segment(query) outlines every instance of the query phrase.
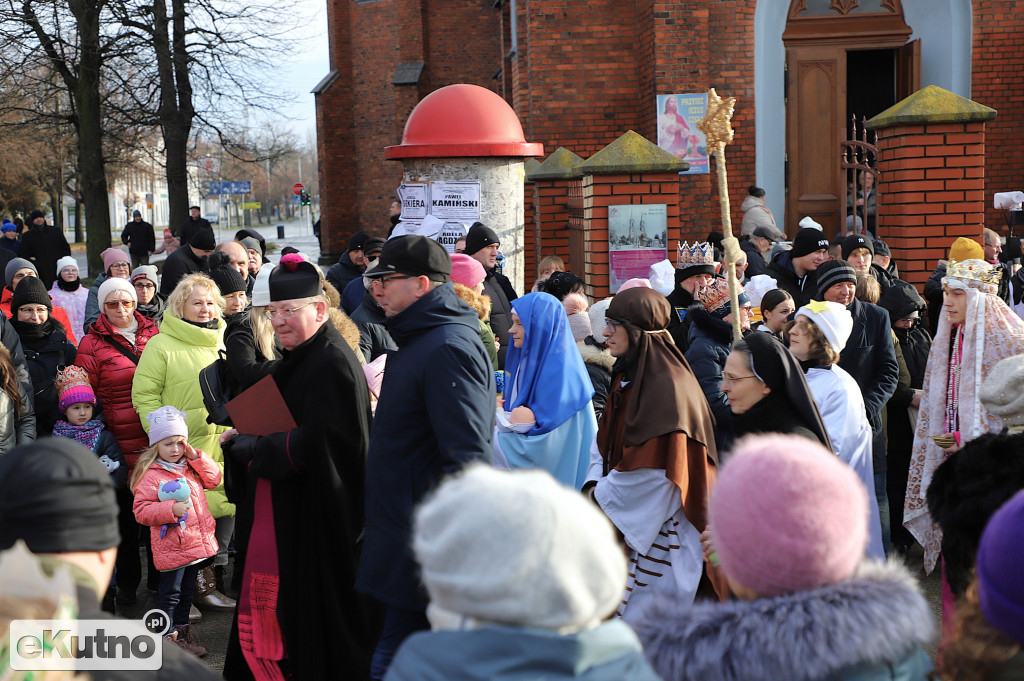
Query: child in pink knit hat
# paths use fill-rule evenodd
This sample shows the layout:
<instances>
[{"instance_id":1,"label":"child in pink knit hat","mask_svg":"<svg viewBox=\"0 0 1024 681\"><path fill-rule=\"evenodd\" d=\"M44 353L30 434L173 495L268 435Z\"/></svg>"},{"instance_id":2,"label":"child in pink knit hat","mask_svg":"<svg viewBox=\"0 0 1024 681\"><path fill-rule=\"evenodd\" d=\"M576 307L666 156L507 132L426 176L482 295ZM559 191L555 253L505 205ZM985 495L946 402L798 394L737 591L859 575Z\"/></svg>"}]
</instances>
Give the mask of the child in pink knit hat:
<instances>
[{"instance_id":1,"label":"child in pink knit hat","mask_svg":"<svg viewBox=\"0 0 1024 681\"><path fill-rule=\"evenodd\" d=\"M665 679L736 681L868 678L926 679L932 667L924 648L934 637L933 617L912 576L901 565L865 560L868 531L868 493L854 471L819 443L793 435L760 435L741 439L724 466L711 497L709 531L714 550L738 600L721 603L698 602L689 607L667 601L634 627L655 670Z\"/></svg>"}]
</instances>

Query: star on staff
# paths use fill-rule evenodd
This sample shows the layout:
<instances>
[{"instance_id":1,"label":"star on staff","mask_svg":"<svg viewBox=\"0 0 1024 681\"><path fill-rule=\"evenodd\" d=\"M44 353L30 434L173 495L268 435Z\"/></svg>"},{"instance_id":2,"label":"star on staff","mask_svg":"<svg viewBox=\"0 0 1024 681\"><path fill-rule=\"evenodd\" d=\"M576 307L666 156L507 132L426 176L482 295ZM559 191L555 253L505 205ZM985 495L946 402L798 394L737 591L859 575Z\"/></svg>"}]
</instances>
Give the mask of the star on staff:
<instances>
[{"instance_id":1,"label":"star on staff","mask_svg":"<svg viewBox=\"0 0 1024 681\"><path fill-rule=\"evenodd\" d=\"M731 126L731 119L733 115L736 99L735 97L729 97L723 100L717 93L713 87L708 91L708 106L706 114L697 124L698 129L705 134L707 141L707 148L712 153L716 153L724 149L724 146L733 140L734 132Z\"/></svg>"}]
</instances>

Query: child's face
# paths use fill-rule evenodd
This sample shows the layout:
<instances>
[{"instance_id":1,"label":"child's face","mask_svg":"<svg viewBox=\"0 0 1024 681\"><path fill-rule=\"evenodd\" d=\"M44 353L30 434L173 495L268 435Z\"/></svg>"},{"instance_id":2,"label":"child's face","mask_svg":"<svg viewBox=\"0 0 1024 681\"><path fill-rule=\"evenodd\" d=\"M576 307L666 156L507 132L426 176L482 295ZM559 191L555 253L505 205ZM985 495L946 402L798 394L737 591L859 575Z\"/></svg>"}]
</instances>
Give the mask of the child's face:
<instances>
[{"instance_id":1,"label":"child's face","mask_svg":"<svg viewBox=\"0 0 1024 681\"><path fill-rule=\"evenodd\" d=\"M93 405L89 403L76 403L67 408L66 417L70 424L78 426L83 425L93 418Z\"/></svg>"},{"instance_id":2,"label":"child's face","mask_svg":"<svg viewBox=\"0 0 1024 681\"><path fill-rule=\"evenodd\" d=\"M157 443L157 454L160 459L172 463L178 463L185 455L185 447L186 441L183 436L178 435L166 438Z\"/></svg>"}]
</instances>

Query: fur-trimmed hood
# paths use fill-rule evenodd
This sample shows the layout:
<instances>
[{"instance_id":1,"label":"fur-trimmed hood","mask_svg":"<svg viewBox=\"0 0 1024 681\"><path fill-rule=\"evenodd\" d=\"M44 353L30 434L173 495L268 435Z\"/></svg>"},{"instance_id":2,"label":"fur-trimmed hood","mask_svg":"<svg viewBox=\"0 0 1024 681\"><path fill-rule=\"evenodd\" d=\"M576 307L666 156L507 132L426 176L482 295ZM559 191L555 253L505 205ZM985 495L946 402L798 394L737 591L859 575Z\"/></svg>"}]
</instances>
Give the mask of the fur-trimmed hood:
<instances>
[{"instance_id":1,"label":"fur-trimmed hood","mask_svg":"<svg viewBox=\"0 0 1024 681\"><path fill-rule=\"evenodd\" d=\"M805 681L840 678L843 673L863 666L914 664L922 669L908 678L923 678L930 665L922 647L933 640L934 628L932 613L909 572L900 565L865 561L852 578L831 586L772 598L722 603L699 603L689 606L664 601L645 622L634 625L651 665L667 681L727 681Z\"/></svg>"},{"instance_id":2,"label":"fur-trimmed hood","mask_svg":"<svg viewBox=\"0 0 1024 681\"><path fill-rule=\"evenodd\" d=\"M590 344L585 341L578 341L576 344L580 352L582 358L585 364L594 364L599 366L610 372L615 363L616 359L609 351Z\"/></svg>"},{"instance_id":3,"label":"fur-trimmed hood","mask_svg":"<svg viewBox=\"0 0 1024 681\"><path fill-rule=\"evenodd\" d=\"M692 322L689 341L692 345L697 333L703 334L718 344L731 345L732 341L732 324L721 319L713 316L700 305L694 305L687 311L687 319Z\"/></svg>"}]
</instances>

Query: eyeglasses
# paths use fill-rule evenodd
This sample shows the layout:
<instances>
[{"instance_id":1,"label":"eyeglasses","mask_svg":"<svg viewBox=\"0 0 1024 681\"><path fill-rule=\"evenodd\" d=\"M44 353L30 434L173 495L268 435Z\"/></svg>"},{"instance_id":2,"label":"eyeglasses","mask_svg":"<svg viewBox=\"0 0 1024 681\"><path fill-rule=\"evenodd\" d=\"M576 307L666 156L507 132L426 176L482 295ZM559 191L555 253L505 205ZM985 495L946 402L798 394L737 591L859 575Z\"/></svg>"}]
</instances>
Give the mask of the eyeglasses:
<instances>
[{"instance_id":1,"label":"eyeglasses","mask_svg":"<svg viewBox=\"0 0 1024 681\"><path fill-rule=\"evenodd\" d=\"M723 373L723 384L727 383L734 383L745 379L754 378L759 378L755 375L741 376L739 377L731 376L728 374Z\"/></svg>"},{"instance_id":2,"label":"eyeglasses","mask_svg":"<svg viewBox=\"0 0 1024 681\"><path fill-rule=\"evenodd\" d=\"M316 304L314 302L309 302L294 308L268 309L265 311L265 315L268 319L272 320L279 316L285 320L289 320L294 316L295 312L305 307Z\"/></svg>"},{"instance_id":3,"label":"eyeglasses","mask_svg":"<svg viewBox=\"0 0 1024 681\"><path fill-rule=\"evenodd\" d=\"M151 283L136 282L133 286L137 289L141 289L146 290L155 289L155 285Z\"/></svg>"},{"instance_id":4,"label":"eyeglasses","mask_svg":"<svg viewBox=\"0 0 1024 681\"><path fill-rule=\"evenodd\" d=\"M130 310L135 307L135 303L132 301L108 301L104 303L104 304L107 309L112 310L117 310L120 306Z\"/></svg>"},{"instance_id":5,"label":"eyeglasses","mask_svg":"<svg viewBox=\"0 0 1024 681\"><path fill-rule=\"evenodd\" d=\"M606 318L605 323L606 327L611 329L613 333L617 331L622 325L622 323L615 321Z\"/></svg>"},{"instance_id":6,"label":"eyeglasses","mask_svg":"<svg viewBox=\"0 0 1024 681\"><path fill-rule=\"evenodd\" d=\"M129 269L131 265L127 262L118 262L120 263L115 263L110 266L110 269L118 268Z\"/></svg>"},{"instance_id":7,"label":"eyeglasses","mask_svg":"<svg viewBox=\"0 0 1024 681\"><path fill-rule=\"evenodd\" d=\"M377 277L372 279L372 283L380 283L381 288L385 288L388 282L389 282L401 279L408 279L415 278L411 275L407 275L397 274L399 275Z\"/></svg>"}]
</instances>

